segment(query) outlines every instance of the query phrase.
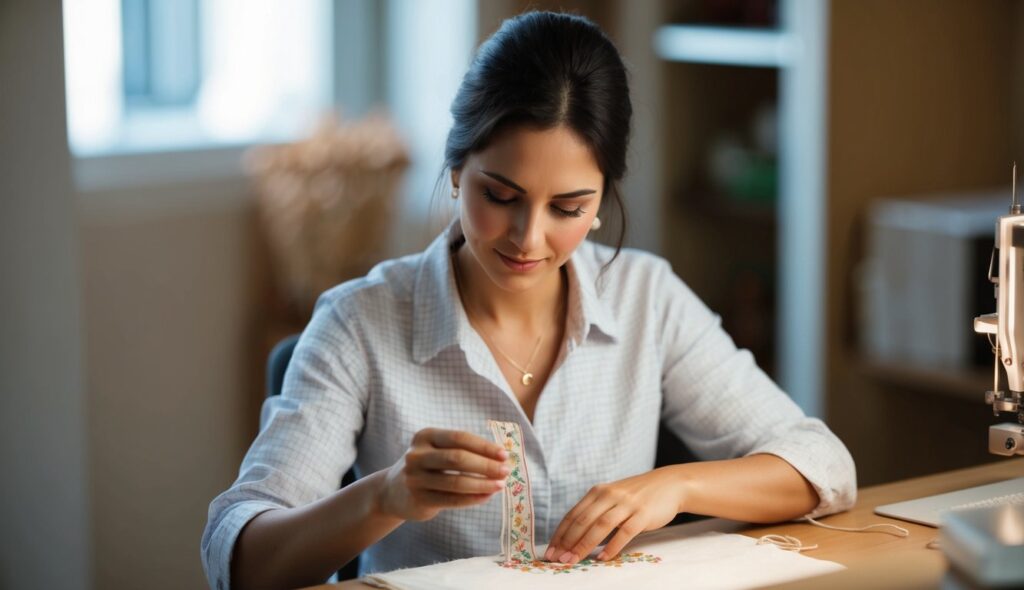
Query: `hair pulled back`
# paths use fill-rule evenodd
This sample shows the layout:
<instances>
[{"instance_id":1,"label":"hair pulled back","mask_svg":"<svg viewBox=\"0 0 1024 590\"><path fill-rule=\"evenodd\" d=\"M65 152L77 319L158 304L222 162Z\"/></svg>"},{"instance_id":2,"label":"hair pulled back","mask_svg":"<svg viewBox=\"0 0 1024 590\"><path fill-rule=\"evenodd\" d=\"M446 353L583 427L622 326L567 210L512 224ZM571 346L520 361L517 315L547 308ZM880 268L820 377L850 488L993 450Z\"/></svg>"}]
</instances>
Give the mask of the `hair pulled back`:
<instances>
[{"instance_id":1,"label":"hair pulled back","mask_svg":"<svg viewBox=\"0 0 1024 590\"><path fill-rule=\"evenodd\" d=\"M619 208L620 224L616 247L616 256L625 236L625 209L618 185L626 172L626 159L632 112L626 70L616 47L595 24L581 16L549 12L530 12L506 20L496 32L480 46L460 86L451 106L454 123L447 137L445 152L445 167L451 170L460 170L471 153L484 149L498 130L507 126L521 125L544 130L564 125L589 147L604 177L603 193Z\"/></svg>"}]
</instances>

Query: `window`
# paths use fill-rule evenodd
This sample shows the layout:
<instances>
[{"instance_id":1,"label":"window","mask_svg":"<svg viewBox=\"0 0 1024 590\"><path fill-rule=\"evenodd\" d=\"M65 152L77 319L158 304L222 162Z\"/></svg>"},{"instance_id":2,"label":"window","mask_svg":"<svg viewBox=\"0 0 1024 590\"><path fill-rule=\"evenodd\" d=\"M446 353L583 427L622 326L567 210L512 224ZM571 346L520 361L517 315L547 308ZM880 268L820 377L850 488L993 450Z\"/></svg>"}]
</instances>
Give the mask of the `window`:
<instances>
[{"instance_id":1,"label":"window","mask_svg":"<svg viewBox=\"0 0 1024 590\"><path fill-rule=\"evenodd\" d=\"M198 94L201 78L200 73L199 0L122 0L121 38L122 44L123 93L127 107L144 108L181 106L186 107L193 104Z\"/></svg>"},{"instance_id":2,"label":"window","mask_svg":"<svg viewBox=\"0 0 1024 590\"><path fill-rule=\"evenodd\" d=\"M326 0L64 0L65 54L69 146L76 157L204 148L293 139L305 133L332 104L332 1Z\"/></svg>"}]
</instances>

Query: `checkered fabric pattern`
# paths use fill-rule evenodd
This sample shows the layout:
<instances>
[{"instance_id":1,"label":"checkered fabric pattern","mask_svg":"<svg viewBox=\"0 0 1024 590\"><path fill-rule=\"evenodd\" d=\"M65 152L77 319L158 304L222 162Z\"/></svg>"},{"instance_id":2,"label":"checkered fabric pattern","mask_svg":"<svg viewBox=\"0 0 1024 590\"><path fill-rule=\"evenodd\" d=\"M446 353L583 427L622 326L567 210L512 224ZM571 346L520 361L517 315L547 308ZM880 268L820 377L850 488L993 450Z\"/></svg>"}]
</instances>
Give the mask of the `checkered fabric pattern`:
<instances>
[{"instance_id":1,"label":"checkered fabric pattern","mask_svg":"<svg viewBox=\"0 0 1024 590\"><path fill-rule=\"evenodd\" d=\"M759 369L748 351L737 349L715 316L673 272L667 262L651 254L626 249L606 268L614 250L585 241L568 262L569 298L565 351L538 400L533 423L529 422L484 341L471 327L457 294L449 252L462 233L456 221L422 253L381 263L365 277L342 284L324 293L296 348L280 395L265 401L261 431L245 457L235 484L212 501L200 550L209 580L214 588L229 588L230 557L238 534L250 519L266 510L304 505L337 491L341 477L353 464L359 476L388 468L405 452L415 431L428 427L465 430L489 439L488 419L521 423L532 479L537 544L546 543L566 512L595 484L626 478L653 469L659 421L664 422L701 460L726 459L757 453L776 454L798 469L817 491L821 500L812 517L850 508L856 496L855 467L847 450L819 419L808 417ZM501 494L488 502L477 507L444 511L428 522L407 522L363 553L360 569L362 574L500 552Z\"/></svg>"}]
</instances>

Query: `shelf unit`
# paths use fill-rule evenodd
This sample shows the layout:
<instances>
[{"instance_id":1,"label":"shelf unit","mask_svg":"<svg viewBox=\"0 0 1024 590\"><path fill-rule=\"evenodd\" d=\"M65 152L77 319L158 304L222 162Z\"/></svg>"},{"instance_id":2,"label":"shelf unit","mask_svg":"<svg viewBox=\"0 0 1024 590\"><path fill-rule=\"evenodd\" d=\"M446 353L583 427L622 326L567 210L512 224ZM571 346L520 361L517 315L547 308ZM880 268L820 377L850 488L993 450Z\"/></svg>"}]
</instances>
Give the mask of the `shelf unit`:
<instances>
[{"instance_id":1,"label":"shelf unit","mask_svg":"<svg viewBox=\"0 0 1024 590\"><path fill-rule=\"evenodd\" d=\"M662 59L679 62L752 67L787 67L791 56L790 35L785 31L757 28L741 28L703 25L669 24L659 28L655 34L654 41L655 52Z\"/></svg>"},{"instance_id":2,"label":"shelf unit","mask_svg":"<svg viewBox=\"0 0 1024 590\"><path fill-rule=\"evenodd\" d=\"M735 315L758 316L731 312L730 299L744 295L744 287L727 284L734 269L748 262L759 272L772 275L767 283L772 292L760 305L770 304L768 325L774 333L768 352L753 350L760 363L809 415L823 416L824 318L825 89L826 37L829 2L814 0L779 0L777 28L722 26L712 23L666 23L656 29L651 40L655 52L664 63L666 102L679 108L665 128L666 151L675 161L665 163L665 185L673 201L666 209L665 252L686 281L721 314L727 330L743 322ZM715 203L697 166L707 152L710 137L742 116L729 110L731 103L745 109L760 98L772 98L778 109L778 180L775 204ZM732 330L737 343L744 346L742 331ZM766 328L754 326L753 333Z\"/></svg>"},{"instance_id":3,"label":"shelf unit","mask_svg":"<svg viewBox=\"0 0 1024 590\"><path fill-rule=\"evenodd\" d=\"M993 388L993 371L980 368L963 368L939 366L924 366L874 360L860 360L860 371L867 376L881 383L893 386L901 390L920 391L974 402L981 404L984 399L984 392Z\"/></svg>"}]
</instances>

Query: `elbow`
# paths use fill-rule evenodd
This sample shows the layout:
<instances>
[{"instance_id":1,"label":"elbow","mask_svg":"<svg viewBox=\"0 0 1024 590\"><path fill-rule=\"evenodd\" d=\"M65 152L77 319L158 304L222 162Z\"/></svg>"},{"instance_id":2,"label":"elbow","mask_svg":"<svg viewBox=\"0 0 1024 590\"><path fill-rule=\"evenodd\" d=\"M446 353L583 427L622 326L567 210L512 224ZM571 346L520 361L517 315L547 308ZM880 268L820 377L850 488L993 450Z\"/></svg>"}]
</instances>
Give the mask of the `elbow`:
<instances>
[{"instance_id":1,"label":"elbow","mask_svg":"<svg viewBox=\"0 0 1024 590\"><path fill-rule=\"evenodd\" d=\"M816 489L820 500L818 505L805 515L804 517L815 518L849 510L855 506L857 499L857 480L855 463L844 445L840 456L833 466L832 473L828 487Z\"/></svg>"}]
</instances>

